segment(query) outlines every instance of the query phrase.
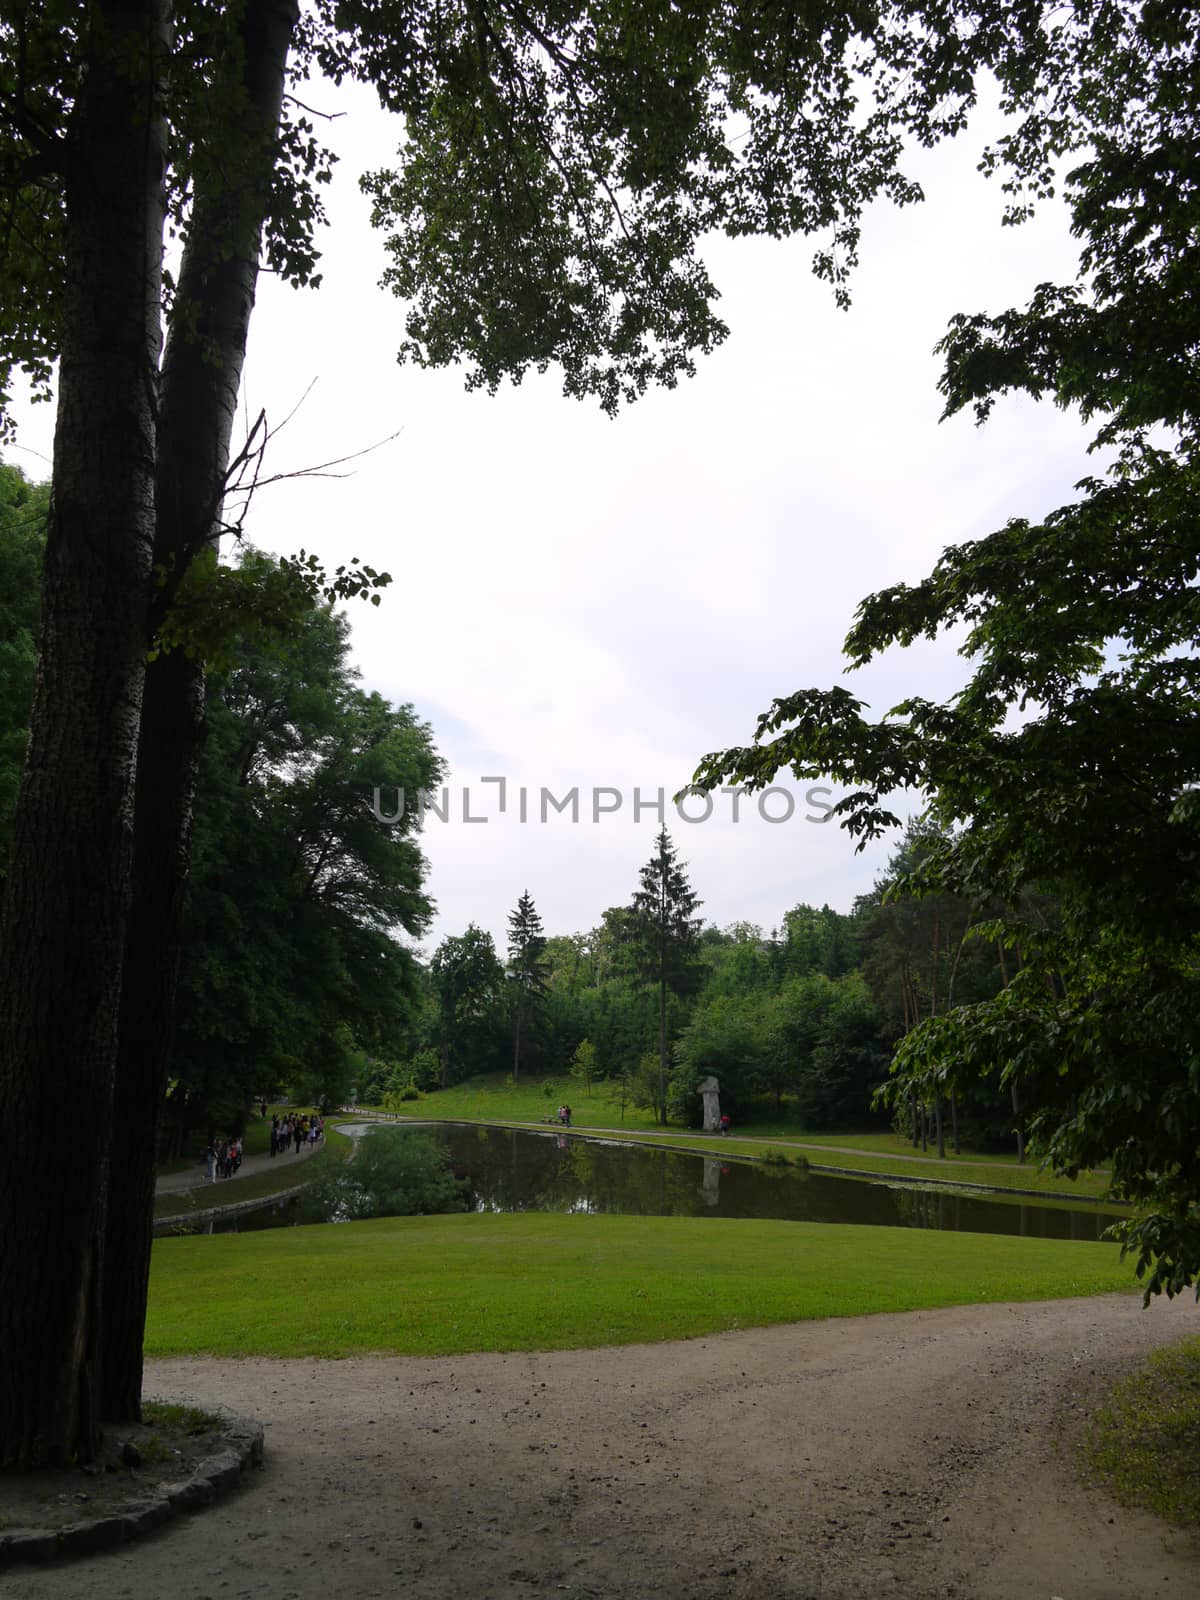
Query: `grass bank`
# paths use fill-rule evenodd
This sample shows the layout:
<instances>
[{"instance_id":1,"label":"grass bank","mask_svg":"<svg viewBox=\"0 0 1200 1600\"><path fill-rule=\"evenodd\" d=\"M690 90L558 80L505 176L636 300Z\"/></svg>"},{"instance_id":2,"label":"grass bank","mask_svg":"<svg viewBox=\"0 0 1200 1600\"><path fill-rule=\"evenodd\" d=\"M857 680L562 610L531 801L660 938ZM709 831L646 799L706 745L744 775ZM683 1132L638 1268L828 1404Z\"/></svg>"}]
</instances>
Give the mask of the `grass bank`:
<instances>
[{"instance_id":1,"label":"grass bank","mask_svg":"<svg viewBox=\"0 0 1200 1600\"><path fill-rule=\"evenodd\" d=\"M1111 1245L942 1232L802 1223L612 1216L526 1214L393 1218L348 1225L159 1240L154 1247L145 1353L152 1356L195 1354L335 1357L370 1351L425 1355L568 1348L671 1339L791 1321L963 1304L1081 1296L1133 1287L1132 1271Z\"/></svg>"},{"instance_id":2,"label":"grass bank","mask_svg":"<svg viewBox=\"0 0 1200 1600\"><path fill-rule=\"evenodd\" d=\"M1120 1502L1149 1510L1178 1525L1200 1526L1200 1338L1191 1338L1178 1345L1154 1353L1144 1367L1115 1385L1107 1404L1092 1419L1085 1448L1087 1463Z\"/></svg>"},{"instance_id":3,"label":"grass bank","mask_svg":"<svg viewBox=\"0 0 1200 1600\"><path fill-rule=\"evenodd\" d=\"M388 1110L407 1118L544 1124L561 1102L571 1104L575 1130L613 1129L626 1139L668 1142L673 1146L729 1155L759 1156L764 1146L804 1153L812 1166L920 1181L932 1180L1023 1191L1034 1195L1074 1200L1102 1197L1108 1185L1106 1173L1083 1173L1075 1181L1039 1170L1035 1164L1018 1165L1014 1156L965 1150L957 1156L949 1151L944 1159L913 1152L910 1142L889 1131L811 1134L784 1119L757 1122L725 1138L708 1137L675 1126L662 1129L648 1115L627 1105L622 1119L620 1103L601 1082L590 1097L572 1080L565 1078L509 1083L503 1073L472 1079L448 1089L428 1093L419 1100L392 1104Z\"/></svg>"}]
</instances>

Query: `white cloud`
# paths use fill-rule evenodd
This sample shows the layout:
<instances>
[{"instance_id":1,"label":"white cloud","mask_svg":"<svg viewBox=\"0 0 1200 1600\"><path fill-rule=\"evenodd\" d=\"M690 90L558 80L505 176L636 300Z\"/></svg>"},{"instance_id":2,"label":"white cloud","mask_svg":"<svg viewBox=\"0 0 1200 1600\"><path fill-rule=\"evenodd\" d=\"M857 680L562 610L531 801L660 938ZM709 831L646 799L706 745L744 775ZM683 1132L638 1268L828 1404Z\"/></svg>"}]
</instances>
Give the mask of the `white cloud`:
<instances>
[{"instance_id":1,"label":"white cloud","mask_svg":"<svg viewBox=\"0 0 1200 1600\"><path fill-rule=\"evenodd\" d=\"M926 573L942 548L1058 502L1087 467L1078 421L1043 406L1007 401L983 431L963 416L941 425L934 346L952 312L1017 304L1039 280L1068 272L1075 253L1059 212L1019 230L1000 229L1001 193L976 173L980 139L918 155L916 169L930 197L926 206L869 215L850 313L837 312L827 287L812 280L806 242L712 241L709 255L732 336L678 391L650 395L615 421L562 398L552 373L494 397L463 392L460 376L397 367L403 308L375 286L384 257L353 179L362 166L385 164L395 138L363 92L342 91L353 113L334 134L341 150L321 292L297 294L265 278L253 324L244 409L279 423L314 378L313 394L274 444L270 469L283 472L346 454L398 430L394 442L357 462L346 480L295 480L262 492L247 528L257 545L285 553L303 546L335 564L353 554L395 575L381 608L354 607L354 650L365 684L428 715L460 786L494 772L531 786L675 790L707 750L750 740L756 716L775 695L840 679L840 642L863 594ZM553 932L586 927L630 896L656 824L633 825L627 807L598 825L430 824L427 840L441 935L477 920L503 942L506 914L527 886ZM798 899L847 907L881 869L886 847L859 856L835 826L713 823L673 829L711 919L775 924ZM879 710L912 691L943 695L962 680L953 641L887 657L846 682ZM46 409L31 418L22 442L47 450Z\"/></svg>"}]
</instances>

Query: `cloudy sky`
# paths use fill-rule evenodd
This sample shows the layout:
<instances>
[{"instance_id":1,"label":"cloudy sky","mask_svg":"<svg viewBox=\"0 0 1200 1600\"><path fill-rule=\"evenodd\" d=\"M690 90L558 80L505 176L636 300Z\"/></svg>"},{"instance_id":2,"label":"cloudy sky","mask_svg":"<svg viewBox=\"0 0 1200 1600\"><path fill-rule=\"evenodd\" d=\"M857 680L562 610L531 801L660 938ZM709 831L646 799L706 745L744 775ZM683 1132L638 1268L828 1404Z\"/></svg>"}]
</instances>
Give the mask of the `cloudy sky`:
<instances>
[{"instance_id":1,"label":"cloudy sky","mask_svg":"<svg viewBox=\"0 0 1200 1600\"><path fill-rule=\"evenodd\" d=\"M615 420L563 396L553 371L493 397L464 393L460 375L397 366L403 307L376 286L384 257L355 180L362 168L387 164L396 134L365 92L347 89L318 102L344 112L331 137L341 154L320 292L299 294L263 280L244 387L247 413L280 423L311 384L309 399L275 441L268 470L290 472L398 436L340 478L279 483L257 498L246 531L257 545L281 553L312 549L333 565L354 555L394 575L381 608L352 608L354 654L365 686L417 707L450 765L450 820L427 819L426 846L439 917L425 947L475 920L504 944L507 913L528 888L552 933L593 927L607 906L628 902L658 826L655 797L679 789L705 752L750 740L757 714L777 695L839 680L841 640L863 594L924 575L942 548L1060 503L1086 468L1079 421L1050 407L1009 399L982 431L966 416L939 425L935 345L952 313L1018 304L1037 282L1068 272L1075 255L1061 215L1052 211L1019 230L1000 228L1001 192L975 172L984 132L913 160L928 202L901 213L882 207L869 215L849 313L809 273L810 244L715 240L707 253L731 337L688 384L648 397ZM861 854L799 794L791 820L767 822L745 801L735 825L727 795L704 823L667 816L709 920L773 925L799 900L847 909L881 871L890 846ZM845 681L877 711L914 692L946 695L965 669L951 641L895 653ZM48 455L51 414L45 406L28 413L20 443ZM559 799L579 789L579 821L540 804L543 788ZM37 454L13 456L36 474Z\"/></svg>"}]
</instances>

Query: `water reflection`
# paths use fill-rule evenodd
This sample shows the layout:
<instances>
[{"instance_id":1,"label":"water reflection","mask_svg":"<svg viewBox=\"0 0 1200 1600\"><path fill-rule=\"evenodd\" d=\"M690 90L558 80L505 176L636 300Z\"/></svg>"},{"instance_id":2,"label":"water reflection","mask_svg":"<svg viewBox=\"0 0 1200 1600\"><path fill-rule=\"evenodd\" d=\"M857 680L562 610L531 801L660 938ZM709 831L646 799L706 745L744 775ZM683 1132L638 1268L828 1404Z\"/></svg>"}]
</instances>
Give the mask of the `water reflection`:
<instances>
[{"instance_id":1,"label":"water reflection","mask_svg":"<svg viewBox=\"0 0 1200 1600\"><path fill-rule=\"evenodd\" d=\"M986 1197L940 1187L865 1181L745 1163L716 1156L591 1139L559 1131L545 1132L421 1123L421 1130L439 1138L456 1173L470 1180L475 1210L498 1212L546 1211L794 1220L941 1229L1095 1241L1118 1216L1097 1206L1074 1208L1029 1200ZM249 1230L297 1220L293 1203L210 1223L205 1231Z\"/></svg>"},{"instance_id":2,"label":"water reflection","mask_svg":"<svg viewBox=\"0 0 1200 1600\"><path fill-rule=\"evenodd\" d=\"M1116 1215L1096 1207L1071 1209L1018 1200L993 1199L943 1188L916 1188L772 1168L704 1155L555 1134L443 1125L435 1130L456 1170L470 1180L476 1210L514 1212L530 1210L821 1221L1016 1234L1051 1238L1098 1239Z\"/></svg>"}]
</instances>

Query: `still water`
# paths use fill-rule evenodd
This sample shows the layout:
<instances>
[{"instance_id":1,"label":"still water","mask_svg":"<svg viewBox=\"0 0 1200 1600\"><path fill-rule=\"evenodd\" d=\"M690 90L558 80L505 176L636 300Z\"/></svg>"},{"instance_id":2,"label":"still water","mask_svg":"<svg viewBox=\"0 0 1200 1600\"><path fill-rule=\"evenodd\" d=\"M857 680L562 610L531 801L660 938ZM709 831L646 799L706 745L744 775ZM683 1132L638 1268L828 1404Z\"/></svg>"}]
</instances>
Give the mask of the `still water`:
<instances>
[{"instance_id":1,"label":"still water","mask_svg":"<svg viewBox=\"0 0 1200 1600\"><path fill-rule=\"evenodd\" d=\"M419 1130L437 1137L457 1173L468 1178L474 1210L502 1212L541 1211L794 1220L930 1228L1080 1240L1097 1240L1118 1215L1094 1205L1083 1207L980 1196L955 1191L773 1169L718 1157L585 1138L569 1134L427 1123ZM214 1232L284 1225L297 1219L286 1204L213 1223ZM369 1126L342 1131L370 1134Z\"/></svg>"}]
</instances>

